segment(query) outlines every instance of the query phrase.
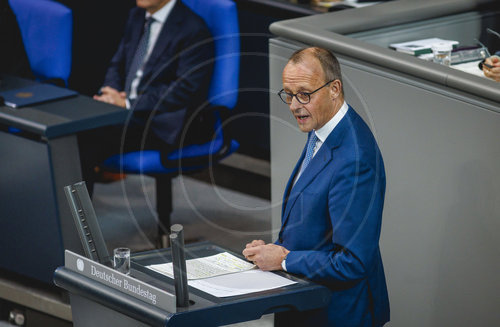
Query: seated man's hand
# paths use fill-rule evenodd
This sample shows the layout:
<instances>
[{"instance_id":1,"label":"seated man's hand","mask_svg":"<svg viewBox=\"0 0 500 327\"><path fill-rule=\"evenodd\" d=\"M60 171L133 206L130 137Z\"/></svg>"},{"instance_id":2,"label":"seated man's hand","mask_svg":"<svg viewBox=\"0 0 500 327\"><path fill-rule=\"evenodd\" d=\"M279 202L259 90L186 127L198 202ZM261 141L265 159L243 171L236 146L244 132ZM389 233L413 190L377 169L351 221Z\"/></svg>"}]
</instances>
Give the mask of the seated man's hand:
<instances>
[{"instance_id":1,"label":"seated man's hand","mask_svg":"<svg viewBox=\"0 0 500 327\"><path fill-rule=\"evenodd\" d=\"M286 256L290 252L285 248L281 246L270 243L268 244L261 240L257 240L247 244L245 249L243 250L243 254L247 260L254 262L260 269L267 271L278 270L282 269L281 263Z\"/></svg>"},{"instance_id":2,"label":"seated man's hand","mask_svg":"<svg viewBox=\"0 0 500 327\"><path fill-rule=\"evenodd\" d=\"M120 92L112 87L106 86L102 88L101 89L101 94L99 95L94 95L93 99L107 103L116 105L121 107L126 108L126 93L124 92Z\"/></svg>"},{"instance_id":3,"label":"seated man's hand","mask_svg":"<svg viewBox=\"0 0 500 327\"><path fill-rule=\"evenodd\" d=\"M500 57L496 56L493 56L486 59L483 65L483 72L485 76L498 82L500 82ZM486 65L493 66L492 68L491 68Z\"/></svg>"}]
</instances>

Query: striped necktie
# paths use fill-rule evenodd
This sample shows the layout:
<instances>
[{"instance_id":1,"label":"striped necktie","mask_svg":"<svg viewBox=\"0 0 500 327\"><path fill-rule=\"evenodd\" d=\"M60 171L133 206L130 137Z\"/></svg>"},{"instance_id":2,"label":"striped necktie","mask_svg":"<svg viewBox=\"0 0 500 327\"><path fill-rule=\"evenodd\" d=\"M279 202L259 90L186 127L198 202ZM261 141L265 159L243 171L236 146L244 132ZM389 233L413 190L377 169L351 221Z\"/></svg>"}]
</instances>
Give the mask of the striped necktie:
<instances>
[{"instance_id":1,"label":"striped necktie","mask_svg":"<svg viewBox=\"0 0 500 327\"><path fill-rule=\"evenodd\" d=\"M150 33L150 28L155 19L151 16L146 22L144 27L144 31L140 40L132 62L126 80L125 87L125 91L129 96L132 83L136 76L138 70L143 66L145 58L147 53Z\"/></svg>"},{"instance_id":2,"label":"striped necktie","mask_svg":"<svg viewBox=\"0 0 500 327\"><path fill-rule=\"evenodd\" d=\"M308 141L306 153L305 157L303 161L299 175L301 175L308 165L313 157L315 147L318 140L318 138L315 133L313 130Z\"/></svg>"}]
</instances>

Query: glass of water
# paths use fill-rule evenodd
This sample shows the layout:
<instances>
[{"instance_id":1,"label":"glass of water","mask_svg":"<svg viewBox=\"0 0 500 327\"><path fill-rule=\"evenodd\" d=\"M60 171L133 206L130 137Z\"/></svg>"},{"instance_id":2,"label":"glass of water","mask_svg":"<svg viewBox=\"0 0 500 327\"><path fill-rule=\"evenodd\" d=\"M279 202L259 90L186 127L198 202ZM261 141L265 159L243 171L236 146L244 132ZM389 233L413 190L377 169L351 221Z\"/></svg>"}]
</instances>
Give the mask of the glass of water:
<instances>
[{"instance_id":1,"label":"glass of water","mask_svg":"<svg viewBox=\"0 0 500 327\"><path fill-rule=\"evenodd\" d=\"M451 43L444 42L440 42L432 45L432 49L434 57L434 62L447 66L451 65L451 54L453 47Z\"/></svg>"},{"instance_id":2,"label":"glass of water","mask_svg":"<svg viewBox=\"0 0 500 327\"><path fill-rule=\"evenodd\" d=\"M121 247L119 248L115 248L113 252L114 252L114 256L113 265L114 269L120 272L128 275L130 272L130 248Z\"/></svg>"}]
</instances>

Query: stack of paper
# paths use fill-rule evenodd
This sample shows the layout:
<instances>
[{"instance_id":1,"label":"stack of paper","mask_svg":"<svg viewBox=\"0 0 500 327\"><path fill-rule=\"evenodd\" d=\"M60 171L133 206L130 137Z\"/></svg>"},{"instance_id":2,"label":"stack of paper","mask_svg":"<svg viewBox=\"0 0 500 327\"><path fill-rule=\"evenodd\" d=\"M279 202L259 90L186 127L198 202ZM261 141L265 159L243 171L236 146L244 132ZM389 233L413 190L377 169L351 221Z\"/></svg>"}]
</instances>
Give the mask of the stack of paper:
<instances>
[{"instance_id":1,"label":"stack of paper","mask_svg":"<svg viewBox=\"0 0 500 327\"><path fill-rule=\"evenodd\" d=\"M291 285L296 283L296 282L271 272L265 271L258 269L253 269L247 271L208 278L188 281L188 285L189 285L214 296L219 297L224 297L241 295L274 289Z\"/></svg>"},{"instance_id":2,"label":"stack of paper","mask_svg":"<svg viewBox=\"0 0 500 327\"><path fill-rule=\"evenodd\" d=\"M224 252L219 254L211 256L187 260L186 263L187 276L188 280L207 278L232 273L241 272L255 268L255 265L252 264L226 252ZM173 278L173 264L171 263L158 264L147 266L151 269Z\"/></svg>"},{"instance_id":3,"label":"stack of paper","mask_svg":"<svg viewBox=\"0 0 500 327\"><path fill-rule=\"evenodd\" d=\"M450 43L454 49L457 47L459 43L458 41L439 39L441 38L431 38L427 39L424 39L400 43L396 43L390 44L390 48L391 48L399 52L407 53L412 55L417 56L428 53L432 53L432 45L436 43Z\"/></svg>"},{"instance_id":4,"label":"stack of paper","mask_svg":"<svg viewBox=\"0 0 500 327\"><path fill-rule=\"evenodd\" d=\"M201 258L186 260L186 267L189 285L212 295L219 297L223 297L241 295L273 289L295 284L296 282L273 273L254 269L256 266L231 254L226 252L215 255ZM172 263L166 263L147 266L148 268L172 278L173 278L173 270Z\"/></svg>"}]
</instances>

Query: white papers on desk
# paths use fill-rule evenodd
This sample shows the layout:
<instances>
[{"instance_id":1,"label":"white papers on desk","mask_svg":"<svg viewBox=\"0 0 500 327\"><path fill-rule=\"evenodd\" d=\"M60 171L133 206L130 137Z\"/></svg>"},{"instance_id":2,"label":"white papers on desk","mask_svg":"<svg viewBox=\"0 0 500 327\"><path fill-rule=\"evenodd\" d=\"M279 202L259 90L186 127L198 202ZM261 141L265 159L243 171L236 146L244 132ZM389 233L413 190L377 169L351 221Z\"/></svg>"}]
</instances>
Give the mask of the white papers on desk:
<instances>
[{"instance_id":1,"label":"white papers on desk","mask_svg":"<svg viewBox=\"0 0 500 327\"><path fill-rule=\"evenodd\" d=\"M471 62L453 65L449 66L452 68L460 70L480 77L487 78L479 67L478 65L481 60L476 60L478 61L473 61Z\"/></svg>"},{"instance_id":2,"label":"white papers on desk","mask_svg":"<svg viewBox=\"0 0 500 327\"><path fill-rule=\"evenodd\" d=\"M256 267L252 264L233 255L225 252L215 255L194 259L186 260L186 267L188 280L207 278L227 274L245 271ZM146 267L166 275L171 278L173 278L173 266L171 262L169 263L150 265Z\"/></svg>"},{"instance_id":3,"label":"white papers on desk","mask_svg":"<svg viewBox=\"0 0 500 327\"><path fill-rule=\"evenodd\" d=\"M334 7L337 5L346 5L351 6L355 8L357 8L374 5L380 3L380 1L375 1L377 0L366 2L358 3L358 0L336 0L338 1L330 0L325 0L327 1L323 1L315 2L314 5L320 7L327 8Z\"/></svg>"},{"instance_id":4,"label":"white papers on desk","mask_svg":"<svg viewBox=\"0 0 500 327\"><path fill-rule=\"evenodd\" d=\"M224 297L240 295L263 291L283 287L297 283L296 282L270 272L266 272L256 269L246 271L233 274L228 274L210 278L187 281L189 285L217 297Z\"/></svg>"},{"instance_id":5,"label":"white papers on desk","mask_svg":"<svg viewBox=\"0 0 500 327\"><path fill-rule=\"evenodd\" d=\"M214 296L219 297L224 297L240 295L263 291L287 286L296 283L296 282L270 272L265 272L258 269L254 269L256 266L226 252L215 255L201 258L186 260L186 267L188 279L188 285L194 287ZM146 267L158 272L167 276L173 279L173 270L172 263L150 265Z\"/></svg>"}]
</instances>

